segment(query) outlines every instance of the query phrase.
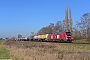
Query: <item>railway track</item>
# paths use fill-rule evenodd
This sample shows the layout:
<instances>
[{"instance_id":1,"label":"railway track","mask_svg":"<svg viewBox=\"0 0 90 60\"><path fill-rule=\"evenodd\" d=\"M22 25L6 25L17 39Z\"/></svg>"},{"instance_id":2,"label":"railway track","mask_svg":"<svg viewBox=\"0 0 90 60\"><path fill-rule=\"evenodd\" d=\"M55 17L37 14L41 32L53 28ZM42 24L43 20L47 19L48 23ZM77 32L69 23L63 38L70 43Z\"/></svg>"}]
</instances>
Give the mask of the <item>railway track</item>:
<instances>
[{"instance_id":1,"label":"railway track","mask_svg":"<svg viewBox=\"0 0 90 60\"><path fill-rule=\"evenodd\" d=\"M84 44L85 45L90 44L90 43L82 43L72 42L68 43L70 42L63 42L51 41L29 41L32 42L42 42L53 43L64 44Z\"/></svg>"}]
</instances>

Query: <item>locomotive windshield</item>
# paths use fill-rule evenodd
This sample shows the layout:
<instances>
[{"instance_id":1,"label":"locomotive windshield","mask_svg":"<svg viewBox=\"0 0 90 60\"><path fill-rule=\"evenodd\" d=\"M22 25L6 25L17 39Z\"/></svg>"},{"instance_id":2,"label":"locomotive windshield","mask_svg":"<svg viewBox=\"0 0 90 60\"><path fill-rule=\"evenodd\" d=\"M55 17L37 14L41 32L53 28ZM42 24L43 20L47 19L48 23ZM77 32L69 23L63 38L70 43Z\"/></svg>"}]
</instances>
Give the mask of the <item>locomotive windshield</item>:
<instances>
[{"instance_id":1,"label":"locomotive windshield","mask_svg":"<svg viewBox=\"0 0 90 60\"><path fill-rule=\"evenodd\" d=\"M70 32L66 32L67 37L68 36L71 36L71 33Z\"/></svg>"},{"instance_id":2,"label":"locomotive windshield","mask_svg":"<svg viewBox=\"0 0 90 60\"><path fill-rule=\"evenodd\" d=\"M57 32L57 34L61 34L63 32Z\"/></svg>"}]
</instances>

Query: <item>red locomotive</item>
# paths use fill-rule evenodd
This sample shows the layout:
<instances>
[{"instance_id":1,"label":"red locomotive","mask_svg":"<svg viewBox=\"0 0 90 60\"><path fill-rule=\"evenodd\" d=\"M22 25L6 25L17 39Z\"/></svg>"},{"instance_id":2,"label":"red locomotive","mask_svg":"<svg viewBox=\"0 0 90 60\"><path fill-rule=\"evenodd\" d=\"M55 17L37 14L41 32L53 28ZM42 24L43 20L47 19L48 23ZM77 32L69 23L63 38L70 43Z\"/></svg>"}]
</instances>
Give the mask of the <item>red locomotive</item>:
<instances>
[{"instance_id":1,"label":"red locomotive","mask_svg":"<svg viewBox=\"0 0 90 60\"><path fill-rule=\"evenodd\" d=\"M50 34L48 35L47 40L55 41L66 42L72 42L72 38L73 40L71 33L69 32L62 32L62 33Z\"/></svg>"}]
</instances>

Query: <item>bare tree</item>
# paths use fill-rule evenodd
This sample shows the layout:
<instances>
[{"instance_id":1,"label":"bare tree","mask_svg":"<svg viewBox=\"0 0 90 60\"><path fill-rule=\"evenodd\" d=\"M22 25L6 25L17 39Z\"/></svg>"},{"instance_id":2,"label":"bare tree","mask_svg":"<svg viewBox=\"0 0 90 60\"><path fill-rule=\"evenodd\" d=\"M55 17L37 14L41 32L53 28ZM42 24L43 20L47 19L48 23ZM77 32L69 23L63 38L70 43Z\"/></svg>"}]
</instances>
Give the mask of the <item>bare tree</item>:
<instances>
[{"instance_id":1,"label":"bare tree","mask_svg":"<svg viewBox=\"0 0 90 60\"><path fill-rule=\"evenodd\" d=\"M33 35L36 33L32 32L30 34L31 36L35 36Z\"/></svg>"},{"instance_id":2,"label":"bare tree","mask_svg":"<svg viewBox=\"0 0 90 60\"><path fill-rule=\"evenodd\" d=\"M68 5L65 11L66 15L65 14L65 19L66 31L69 31L69 24L68 13Z\"/></svg>"},{"instance_id":3,"label":"bare tree","mask_svg":"<svg viewBox=\"0 0 90 60\"><path fill-rule=\"evenodd\" d=\"M64 30L64 26L65 26L61 21L57 21L57 22L54 26L54 23L49 23L51 24L47 26L40 29L37 34L39 35L40 34L53 34L57 32L63 32Z\"/></svg>"},{"instance_id":4,"label":"bare tree","mask_svg":"<svg viewBox=\"0 0 90 60\"><path fill-rule=\"evenodd\" d=\"M22 38L22 35L20 34L18 34L18 38Z\"/></svg>"},{"instance_id":5,"label":"bare tree","mask_svg":"<svg viewBox=\"0 0 90 60\"><path fill-rule=\"evenodd\" d=\"M86 38L84 39L89 39L90 41L89 36L90 38L90 34L88 34L90 31L90 13L86 13L82 15L81 20L81 21L77 23L81 31L82 35L82 37Z\"/></svg>"},{"instance_id":6,"label":"bare tree","mask_svg":"<svg viewBox=\"0 0 90 60\"><path fill-rule=\"evenodd\" d=\"M54 23L50 23L50 25L42 28L39 30L37 34L50 34L54 33Z\"/></svg>"},{"instance_id":7,"label":"bare tree","mask_svg":"<svg viewBox=\"0 0 90 60\"><path fill-rule=\"evenodd\" d=\"M27 38L30 39L32 40L35 34L34 32L31 32L29 37Z\"/></svg>"},{"instance_id":8,"label":"bare tree","mask_svg":"<svg viewBox=\"0 0 90 60\"><path fill-rule=\"evenodd\" d=\"M54 23L50 23L49 28L51 29L51 33L54 33Z\"/></svg>"},{"instance_id":9,"label":"bare tree","mask_svg":"<svg viewBox=\"0 0 90 60\"><path fill-rule=\"evenodd\" d=\"M77 31L77 28L73 28L73 34L72 32L74 40L82 39L81 38L81 33L78 29Z\"/></svg>"},{"instance_id":10,"label":"bare tree","mask_svg":"<svg viewBox=\"0 0 90 60\"><path fill-rule=\"evenodd\" d=\"M57 22L54 28L54 32L63 32L63 26L61 21L57 21Z\"/></svg>"},{"instance_id":11,"label":"bare tree","mask_svg":"<svg viewBox=\"0 0 90 60\"><path fill-rule=\"evenodd\" d=\"M64 23L65 21L66 31L68 31L72 32L72 15L70 7L67 6L66 10L65 11L65 19Z\"/></svg>"},{"instance_id":12,"label":"bare tree","mask_svg":"<svg viewBox=\"0 0 90 60\"><path fill-rule=\"evenodd\" d=\"M63 31L67 31L66 30L65 19L64 21L63 19L62 24Z\"/></svg>"},{"instance_id":13,"label":"bare tree","mask_svg":"<svg viewBox=\"0 0 90 60\"><path fill-rule=\"evenodd\" d=\"M37 34L39 35L40 34L46 34L47 30L46 31L47 27L44 27L40 29Z\"/></svg>"},{"instance_id":14,"label":"bare tree","mask_svg":"<svg viewBox=\"0 0 90 60\"><path fill-rule=\"evenodd\" d=\"M88 31L87 36L88 36L87 39L90 44L90 28L88 28L87 33Z\"/></svg>"},{"instance_id":15,"label":"bare tree","mask_svg":"<svg viewBox=\"0 0 90 60\"><path fill-rule=\"evenodd\" d=\"M69 10L69 14L70 16L69 21L70 31L72 34L72 23L73 25L72 20L72 15L70 7Z\"/></svg>"}]
</instances>

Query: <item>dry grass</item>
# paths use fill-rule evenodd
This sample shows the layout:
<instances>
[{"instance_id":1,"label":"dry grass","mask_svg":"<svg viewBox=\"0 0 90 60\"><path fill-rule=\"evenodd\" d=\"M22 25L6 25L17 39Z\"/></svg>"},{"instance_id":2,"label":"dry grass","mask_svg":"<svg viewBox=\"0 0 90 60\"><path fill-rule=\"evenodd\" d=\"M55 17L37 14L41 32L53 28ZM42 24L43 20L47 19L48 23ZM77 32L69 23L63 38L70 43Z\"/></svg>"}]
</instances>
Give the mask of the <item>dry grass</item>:
<instances>
[{"instance_id":1,"label":"dry grass","mask_svg":"<svg viewBox=\"0 0 90 60\"><path fill-rule=\"evenodd\" d=\"M30 42L24 41L8 41L3 43L3 47L4 47L11 51L11 55L12 54L18 58L20 60L90 60L90 50L81 49L77 49L75 46L77 45L71 46L65 46L65 43L62 47L62 45L57 45L60 43L54 43L40 42L32 42L28 41ZM66 45L68 45L67 43Z\"/></svg>"}]
</instances>

